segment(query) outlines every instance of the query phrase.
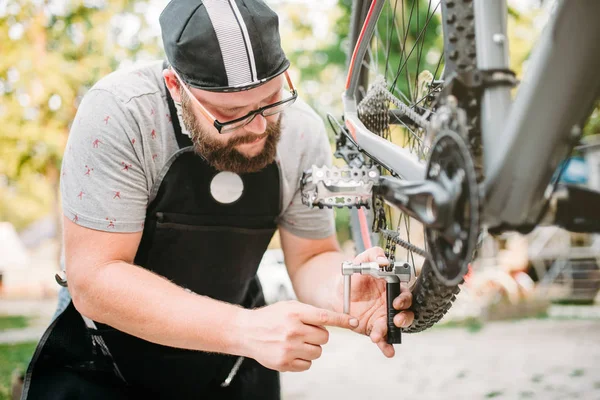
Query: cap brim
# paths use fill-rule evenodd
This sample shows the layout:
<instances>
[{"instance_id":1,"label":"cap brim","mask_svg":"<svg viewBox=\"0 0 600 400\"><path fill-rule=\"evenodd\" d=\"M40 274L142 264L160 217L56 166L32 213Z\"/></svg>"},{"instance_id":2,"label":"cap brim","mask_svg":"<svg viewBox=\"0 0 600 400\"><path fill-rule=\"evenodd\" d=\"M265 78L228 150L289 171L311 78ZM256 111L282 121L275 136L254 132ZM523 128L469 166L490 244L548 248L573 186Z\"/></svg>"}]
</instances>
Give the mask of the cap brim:
<instances>
[{"instance_id":1,"label":"cap brim","mask_svg":"<svg viewBox=\"0 0 600 400\"><path fill-rule=\"evenodd\" d=\"M266 78L256 81L236 86L220 87L213 87L195 83L191 80L185 80L188 85L195 88L207 91L216 92L238 92L252 89L262 85L266 83L275 78L283 73L289 68L290 64L289 60L286 59L285 61L273 74Z\"/></svg>"}]
</instances>

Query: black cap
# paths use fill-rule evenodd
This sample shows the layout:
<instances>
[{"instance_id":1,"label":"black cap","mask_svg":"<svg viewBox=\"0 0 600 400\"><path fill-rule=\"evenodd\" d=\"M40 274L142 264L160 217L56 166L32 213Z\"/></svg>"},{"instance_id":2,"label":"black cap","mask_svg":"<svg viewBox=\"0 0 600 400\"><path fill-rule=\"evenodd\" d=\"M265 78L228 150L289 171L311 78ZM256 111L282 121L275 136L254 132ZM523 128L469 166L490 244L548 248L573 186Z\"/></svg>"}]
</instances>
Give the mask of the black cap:
<instances>
[{"instance_id":1,"label":"black cap","mask_svg":"<svg viewBox=\"0 0 600 400\"><path fill-rule=\"evenodd\" d=\"M278 16L261 0L171 0L160 16L163 44L168 61L186 83L197 88L214 91L237 91L251 89L283 73L290 66L280 43Z\"/></svg>"}]
</instances>

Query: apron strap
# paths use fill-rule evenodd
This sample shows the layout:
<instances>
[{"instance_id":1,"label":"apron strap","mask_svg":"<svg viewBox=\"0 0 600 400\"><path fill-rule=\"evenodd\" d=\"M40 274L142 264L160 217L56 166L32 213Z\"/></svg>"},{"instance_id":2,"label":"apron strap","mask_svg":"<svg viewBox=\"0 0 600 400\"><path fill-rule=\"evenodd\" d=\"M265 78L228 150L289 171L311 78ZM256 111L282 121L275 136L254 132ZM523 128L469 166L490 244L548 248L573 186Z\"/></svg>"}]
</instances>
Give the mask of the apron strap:
<instances>
[{"instance_id":1,"label":"apron strap","mask_svg":"<svg viewBox=\"0 0 600 400\"><path fill-rule=\"evenodd\" d=\"M111 353L102 336L94 333L98 329L94 321L80 313L79 313L84 321L85 325L89 330L93 345L98 347L101 351L103 355L111 361L115 373L124 383L128 383L127 382L122 374Z\"/></svg>"}]
</instances>

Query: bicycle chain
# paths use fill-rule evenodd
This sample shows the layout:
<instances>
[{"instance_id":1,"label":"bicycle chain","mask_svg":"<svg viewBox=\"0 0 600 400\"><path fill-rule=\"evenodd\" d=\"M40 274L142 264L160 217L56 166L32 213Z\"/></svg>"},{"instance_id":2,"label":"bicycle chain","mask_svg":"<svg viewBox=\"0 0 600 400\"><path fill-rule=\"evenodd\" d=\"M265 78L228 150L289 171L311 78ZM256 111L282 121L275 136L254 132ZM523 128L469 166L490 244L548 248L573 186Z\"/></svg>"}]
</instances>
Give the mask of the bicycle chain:
<instances>
[{"instance_id":1,"label":"bicycle chain","mask_svg":"<svg viewBox=\"0 0 600 400\"><path fill-rule=\"evenodd\" d=\"M419 255L427 259L431 259L430 254L425 250L401 238L399 232L387 229L385 229L385 212L382 205L383 201L378 198L373 200L373 207L375 216L374 221L374 226L373 228L374 232L381 233L385 240L384 252L386 257L390 262L390 268L394 264L395 260L396 245L399 245L409 251Z\"/></svg>"},{"instance_id":2,"label":"bicycle chain","mask_svg":"<svg viewBox=\"0 0 600 400\"><path fill-rule=\"evenodd\" d=\"M386 235L390 240L390 241L394 243L393 247L395 251L395 244L399 244L406 249L427 259L431 258L430 254L426 251L415 245L400 238L399 232L390 230L381 230L382 234Z\"/></svg>"}]
</instances>

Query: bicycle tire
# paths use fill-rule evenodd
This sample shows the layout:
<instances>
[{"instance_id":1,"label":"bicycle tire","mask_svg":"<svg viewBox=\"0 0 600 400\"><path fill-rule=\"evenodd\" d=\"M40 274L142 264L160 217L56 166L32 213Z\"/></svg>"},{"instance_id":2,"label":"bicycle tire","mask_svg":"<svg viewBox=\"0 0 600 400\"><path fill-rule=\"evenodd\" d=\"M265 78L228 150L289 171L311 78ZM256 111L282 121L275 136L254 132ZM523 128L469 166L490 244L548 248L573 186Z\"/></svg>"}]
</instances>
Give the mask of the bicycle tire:
<instances>
[{"instance_id":1,"label":"bicycle tire","mask_svg":"<svg viewBox=\"0 0 600 400\"><path fill-rule=\"evenodd\" d=\"M466 71L472 68L476 68L476 62L473 7L472 1L462 1L440 0L442 17L441 21L444 33L451 32L453 36L451 42L444 36L444 50L441 56L445 66L442 73L444 77L450 76L455 70ZM451 307L459 291L461 282L455 285L447 286L438 279L429 261L425 260L418 276L411 289L413 300L410 310L414 312L415 318L412 325L402 331L409 333L420 332L432 326L440 320ZM354 0L350 19L351 23L349 35L348 60L352 57L356 43L372 2L371 0ZM364 251L367 244L372 242L372 238L364 238L360 228L359 213L353 209L350 218L350 228L357 252ZM357 103L363 98L368 86L369 73L365 71L364 63L371 60L360 60L361 72L358 76L358 86L364 93L356 93ZM400 0L403 8L405 4L412 3L413 9L415 3L423 0ZM365 212L368 221L372 221L373 214L371 209ZM459 104L466 104L470 99L459 99ZM364 58L370 58L374 52L367 52ZM395 2L394 11L399 3ZM429 9L433 2L429 1ZM386 60L386 75L387 71L387 58ZM384 15L382 11L380 18Z\"/></svg>"}]
</instances>

